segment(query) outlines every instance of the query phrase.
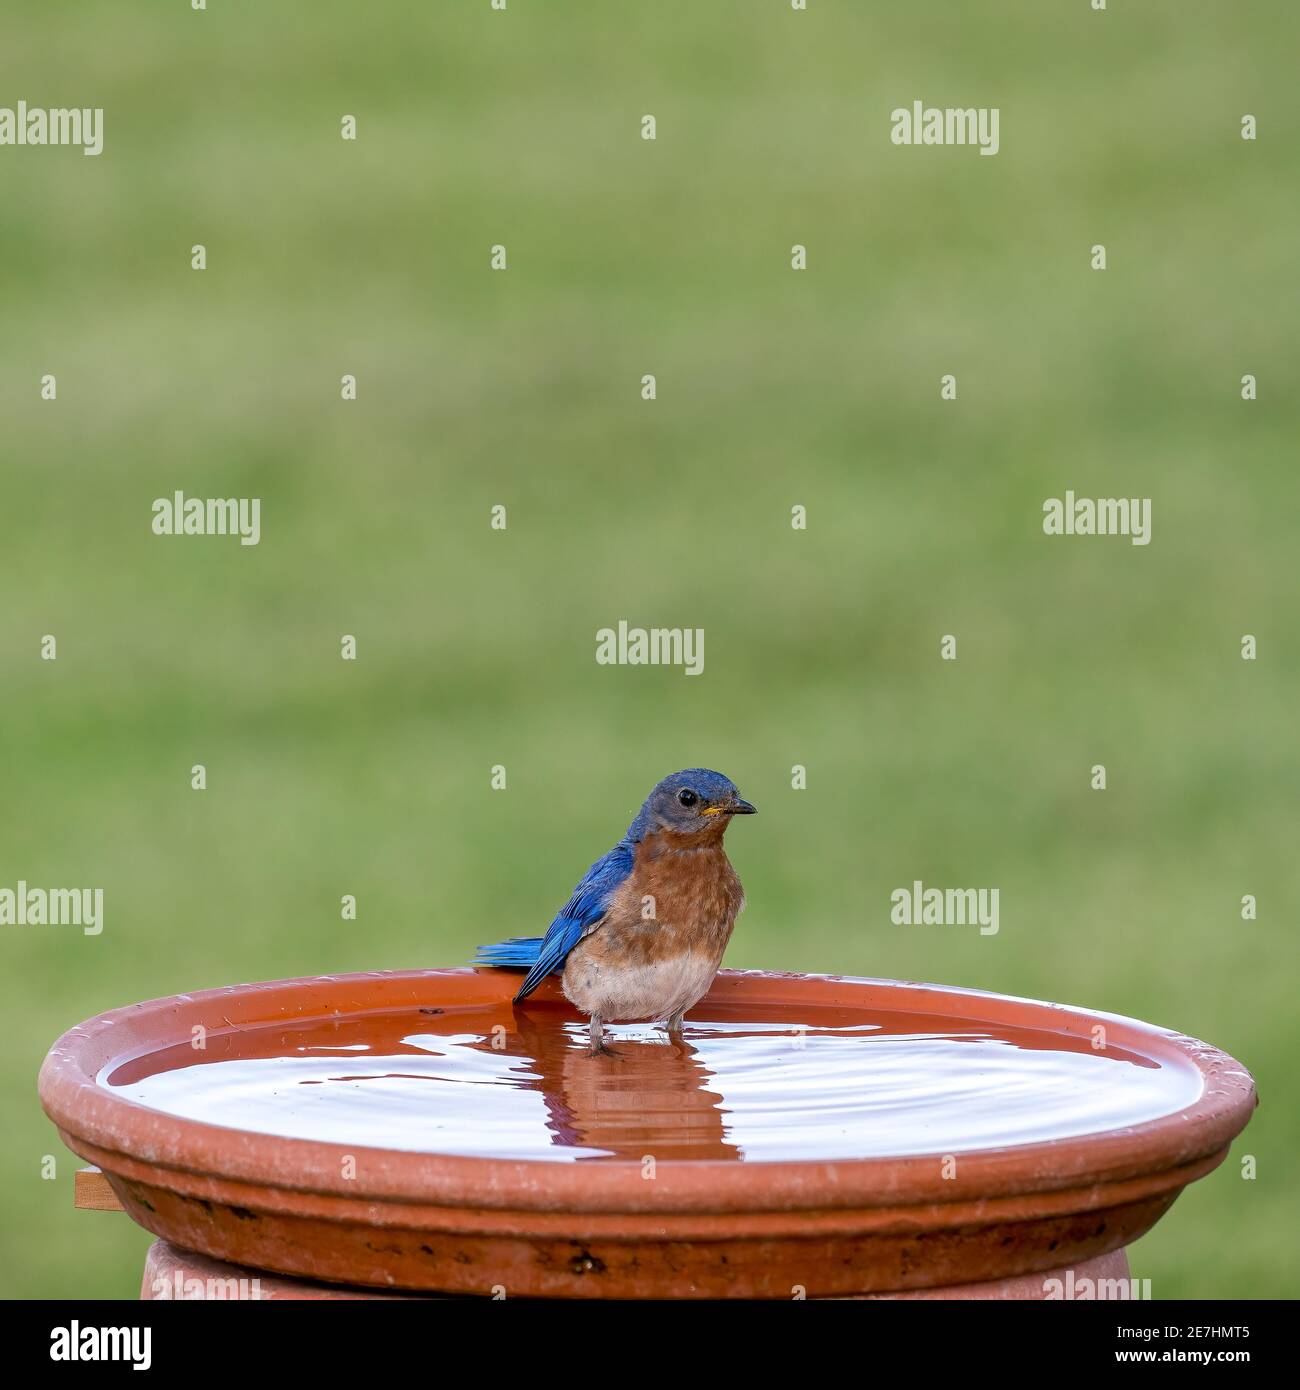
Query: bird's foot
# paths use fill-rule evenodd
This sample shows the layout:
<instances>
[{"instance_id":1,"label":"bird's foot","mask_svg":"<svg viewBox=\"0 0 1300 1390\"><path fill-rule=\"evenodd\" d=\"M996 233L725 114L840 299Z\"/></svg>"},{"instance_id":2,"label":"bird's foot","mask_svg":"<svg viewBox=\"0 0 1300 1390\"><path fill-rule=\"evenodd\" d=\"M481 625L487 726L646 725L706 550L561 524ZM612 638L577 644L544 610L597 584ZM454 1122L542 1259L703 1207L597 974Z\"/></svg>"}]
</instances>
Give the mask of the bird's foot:
<instances>
[{"instance_id":1,"label":"bird's foot","mask_svg":"<svg viewBox=\"0 0 1300 1390\"><path fill-rule=\"evenodd\" d=\"M603 1022L599 1016L593 1015L590 1020L589 1027L590 1046L587 1055L592 1057L597 1056L604 1056L617 1057L621 1055L605 1044Z\"/></svg>"}]
</instances>

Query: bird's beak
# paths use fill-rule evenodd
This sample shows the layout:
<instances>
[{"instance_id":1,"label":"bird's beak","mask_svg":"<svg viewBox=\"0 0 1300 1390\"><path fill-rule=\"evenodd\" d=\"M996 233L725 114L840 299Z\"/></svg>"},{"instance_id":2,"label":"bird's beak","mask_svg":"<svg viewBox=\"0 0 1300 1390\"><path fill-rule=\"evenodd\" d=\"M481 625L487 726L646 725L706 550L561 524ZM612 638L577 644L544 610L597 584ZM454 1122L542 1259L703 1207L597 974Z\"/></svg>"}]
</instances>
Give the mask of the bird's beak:
<instances>
[{"instance_id":1,"label":"bird's beak","mask_svg":"<svg viewBox=\"0 0 1300 1390\"><path fill-rule=\"evenodd\" d=\"M757 814L757 808L749 802L740 800L729 808L732 814Z\"/></svg>"},{"instance_id":2,"label":"bird's beak","mask_svg":"<svg viewBox=\"0 0 1300 1390\"><path fill-rule=\"evenodd\" d=\"M743 799L736 802L707 807L699 813L704 816L715 816L721 814L731 815L736 814L757 814L757 808Z\"/></svg>"}]
</instances>

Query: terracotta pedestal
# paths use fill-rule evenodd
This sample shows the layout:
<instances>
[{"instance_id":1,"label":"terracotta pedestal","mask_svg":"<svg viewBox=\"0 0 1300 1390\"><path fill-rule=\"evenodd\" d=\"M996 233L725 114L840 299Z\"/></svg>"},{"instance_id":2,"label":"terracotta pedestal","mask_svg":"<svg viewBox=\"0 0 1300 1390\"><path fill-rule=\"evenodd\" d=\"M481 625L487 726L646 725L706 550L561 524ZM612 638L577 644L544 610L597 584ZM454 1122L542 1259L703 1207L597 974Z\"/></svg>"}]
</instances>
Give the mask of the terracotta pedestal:
<instances>
[{"instance_id":1,"label":"terracotta pedestal","mask_svg":"<svg viewBox=\"0 0 1300 1390\"><path fill-rule=\"evenodd\" d=\"M147 1253L140 1297L144 1301L177 1299L219 1301L248 1300L314 1300L429 1299L440 1295L381 1291L354 1286L334 1285L270 1274L202 1256L157 1239ZM1130 1274L1125 1251L1119 1250L1072 1266L1036 1274L939 1288L860 1296L871 1299L943 1300L1046 1300L1054 1280L1077 1291L1087 1288L1093 1296L1098 1287L1113 1291L1121 1280L1127 1288Z\"/></svg>"}]
</instances>

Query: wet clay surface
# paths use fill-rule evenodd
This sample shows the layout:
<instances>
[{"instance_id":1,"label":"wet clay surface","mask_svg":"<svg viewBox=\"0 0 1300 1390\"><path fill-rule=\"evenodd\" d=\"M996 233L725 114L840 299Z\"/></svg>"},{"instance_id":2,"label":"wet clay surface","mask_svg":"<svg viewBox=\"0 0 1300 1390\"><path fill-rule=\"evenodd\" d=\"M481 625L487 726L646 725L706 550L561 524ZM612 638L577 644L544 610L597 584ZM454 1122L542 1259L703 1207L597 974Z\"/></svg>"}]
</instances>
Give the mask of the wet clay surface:
<instances>
[{"instance_id":1,"label":"wet clay surface","mask_svg":"<svg viewBox=\"0 0 1300 1390\"><path fill-rule=\"evenodd\" d=\"M708 1001L695 1011L680 1042L649 1026L613 1027L614 1057L588 1057L584 1021L565 1007L514 1009L505 1001L492 1007L411 1009L210 1033L201 1052L184 1042L104 1067L98 1081L122 1097L171 1115L281 1137L484 1158L595 1162L611 1159L834 1160L1001 1148L1112 1130L1168 1115L1197 1100L1203 1079L1191 1063L1041 1029L922 1013L766 1004L761 1009Z\"/></svg>"}]
</instances>

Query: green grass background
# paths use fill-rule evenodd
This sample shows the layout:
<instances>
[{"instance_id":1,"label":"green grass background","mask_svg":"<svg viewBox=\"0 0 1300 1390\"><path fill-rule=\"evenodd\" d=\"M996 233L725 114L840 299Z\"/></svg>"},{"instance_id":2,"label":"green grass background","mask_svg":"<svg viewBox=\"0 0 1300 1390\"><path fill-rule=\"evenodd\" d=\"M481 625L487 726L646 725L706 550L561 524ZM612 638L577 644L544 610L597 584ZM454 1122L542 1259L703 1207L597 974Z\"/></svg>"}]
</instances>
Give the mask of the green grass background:
<instances>
[{"instance_id":1,"label":"green grass background","mask_svg":"<svg viewBox=\"0 0 1300 1390\"><path fill-rule=\"evenodd\" d=\"M729 836L750 899L727 964L928 979L1128 1012L1209 1039L1252 1068L1263 1105L1222 1169L1190 1190L1131 1257L1158 1297L1295 1293L1295 1188L1296 580L1298 11L1281 3L908 3L676 0L657 3L261 3L7 6L0 28L0 104L104 106L105 153L0 148L0 881L104 887L106 931L4 928L0 1294L134 1296L147 1237L123 1218L73 1212L72 1169L34 1095L40 1059L61 1031L97 1011L180 990L285 975L462 963L476 942L539 929L661 774L697 762L724 770L763 811ZM1065 491L1153 498L1153 544L1045 538L1040 504ZM889 891L912 881L1001 888L1001 933L890 926ZM706 628L706 673L595 666L595 629L618 621ZM888 112L912 102L1000 107L1002 152L892 147ZM153 537L150 502L173 493L263 498L263 543ZM340 634L357 634L360 660L340 661ZM1259 401L1240 400L1242 373L1259 376ZM1089 271L1092 243L1108 246L1109 270ZM342 373L360 378L356 403L339 400ZM358 895L359 921L340 920L341 894ZM508 246L509 271L488 271L495 242Z\"/></svg>"}]
</instances>

